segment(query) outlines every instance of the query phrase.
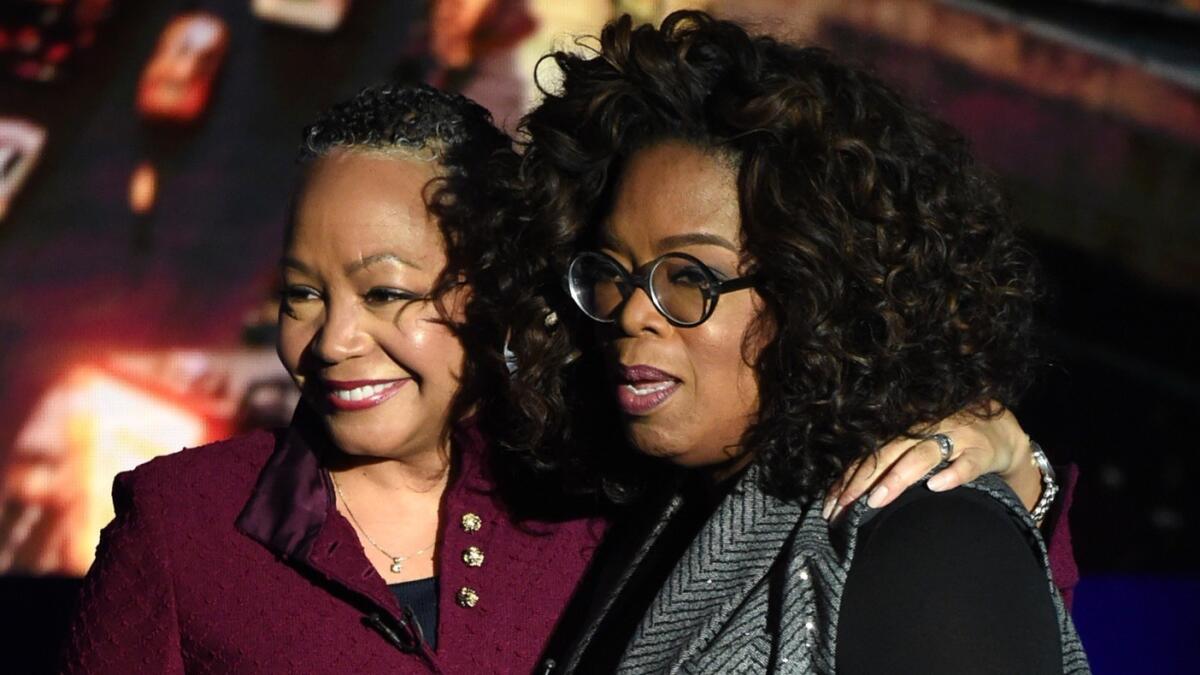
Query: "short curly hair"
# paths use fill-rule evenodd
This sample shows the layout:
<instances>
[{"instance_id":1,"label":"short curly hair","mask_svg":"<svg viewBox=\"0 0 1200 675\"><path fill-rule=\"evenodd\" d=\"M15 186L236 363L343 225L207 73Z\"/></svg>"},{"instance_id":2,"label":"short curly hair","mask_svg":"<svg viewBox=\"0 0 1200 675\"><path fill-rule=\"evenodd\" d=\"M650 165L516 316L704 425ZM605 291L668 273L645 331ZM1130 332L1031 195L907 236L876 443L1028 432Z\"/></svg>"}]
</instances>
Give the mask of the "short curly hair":
<instances>
[{"instance_id":1,"label":"short curly hair","mask_svg":"<svg viewBox=\"0 0 1200 675\"><path fill-rule=\"evenodd\" d=\"M884 444L964 409L983 416L997 412L989 402L1012 406L1030 382L1036 366L1033 314L1039 294L1032 257L1016 238L1014 223L992 179L974 162L960 133L910 103L864 70L843 65L824 49L789 45L699 12L676 12L656 27L634 26L627 16L606 25L591 56L558 51L548 56L562 72L562 83L522 123L528 138L521 166L528 220L519 245L523 255L511 263L530 282L524 293L509 302L513 350L521 366L513 378L504 443L539 471L562 471L577 487L620 501L636 493L642 472L609 429L617 426L613 404L588 397L599 388L579 385L601 369L589 343L595 335L572 305L560 282L570 257L591 241L611 208L622 167L640 148L678 139L729 158L737 173L744 263L765 306L754 334L768 337L760 352L743 347L756 372L761 410L740 446L762 468L762 489L784 500L817 496L851 463ZM564 319L552 327L540 318L552 311Z\"/></svg>"},{"instance_id":2,"label":"short curly hair","mask_svg":"<svg viewBox=\"0 0 1200 675\"><path fill-rule=\"evenodd\" d=\"M502 364L503 325L495 322L487 299L502 295L496 288L504 276L497 272L496 242L503 238L519 158L510 137L494 125L490 112L466 97L424 85L388 84L365 88L349 100L331 106L303 131L301 162L311 162L338 149L396 154L400 157L430 158L438 164L437 176L425 187L423 198L443 237L447 262L430 293L467 352L460 389L452 405L450 419L463 420L474 414L480 400L503 384L508 375ZM465 320L452 322L441 301L448 291L464 284L480 290L479 301L467 302Z\"/></svg>"}]
</instances>

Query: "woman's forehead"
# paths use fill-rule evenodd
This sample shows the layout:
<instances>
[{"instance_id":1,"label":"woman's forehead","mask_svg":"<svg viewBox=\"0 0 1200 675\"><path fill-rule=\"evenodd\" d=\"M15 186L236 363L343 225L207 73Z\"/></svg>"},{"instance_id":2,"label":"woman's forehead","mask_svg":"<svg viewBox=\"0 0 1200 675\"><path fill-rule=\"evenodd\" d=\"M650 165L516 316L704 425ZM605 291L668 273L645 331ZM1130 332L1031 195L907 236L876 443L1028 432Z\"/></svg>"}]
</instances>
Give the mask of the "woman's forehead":
<instances>
[{"instance_id":1,"label":"woman's forehead","mask_svg":"<svg viewBox=\"0 0 1200 675\"><path fill-rule=\"evenodd\" d=\"M404 159L378 155L352 154L318 159L299 199L289 238L289 248L303 247L325 256L336 256L348 262L359 260L384 250L411 261L441 254L441 233L425 206L423 189L433 175L427 166Z\"/></svg>"},{"instance_id":2,"label":"woman's forehead","mask_svg":"<svg viewBox=\"0 0 1200 675\"><path fill-rule=\"evenodd\" d=\"M741 235L735 170L718 155L681 141L667 141L641 150L632 157L621 176L610 215L602 224L598 234L602 245L615 244L646 251L724 241L735 245Z\"/></svg>"}]
</instances>

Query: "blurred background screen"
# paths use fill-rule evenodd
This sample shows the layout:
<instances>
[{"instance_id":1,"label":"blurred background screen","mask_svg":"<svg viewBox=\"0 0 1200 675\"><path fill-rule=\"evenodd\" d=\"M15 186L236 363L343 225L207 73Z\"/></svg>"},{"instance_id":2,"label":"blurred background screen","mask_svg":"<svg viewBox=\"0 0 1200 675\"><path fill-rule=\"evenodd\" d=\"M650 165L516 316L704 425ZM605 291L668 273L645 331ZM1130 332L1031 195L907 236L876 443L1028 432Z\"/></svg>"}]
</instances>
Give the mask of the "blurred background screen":
<instances>
[{"instance_id":1,"label":"blurred background screen","mask_svg":"<svg viewBox=\"0 0 1200 675\"><path fill-rule=\"evenodd\" d=\"M295 183L300 130L323 107L383 79L422 80L474 97L510 132L538 95L532 77L538 57L626 12L651 22L680 7L701 8L787 39L822 45L867 66L965 132L982 161L998 174L1046 269L1053 297L1044 314L1052 362L1017 415L1057 464L1076 463L1082 471L1071 519L1082 575L1075 615L1097 673L1195 672L1200 659L1200 508L1189 485L1200 480L1193 428L1200 416L1200 4L1200 0L746 0L679 2L664 0L2 0L0 8L0 639L0 672L40 672L49 666L103 526L112 516L112 477L153 457L253 429L286 424L298 397L274 353L275 273L285 216Z\"/></svg>"}]
</instances>

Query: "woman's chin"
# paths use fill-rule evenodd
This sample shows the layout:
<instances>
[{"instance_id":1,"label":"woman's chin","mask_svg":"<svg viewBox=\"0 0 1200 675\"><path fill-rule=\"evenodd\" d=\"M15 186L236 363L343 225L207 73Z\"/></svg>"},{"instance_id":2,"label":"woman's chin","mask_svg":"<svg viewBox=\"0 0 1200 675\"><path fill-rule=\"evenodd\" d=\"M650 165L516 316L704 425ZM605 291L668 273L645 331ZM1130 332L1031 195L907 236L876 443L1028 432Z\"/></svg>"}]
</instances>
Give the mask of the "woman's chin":
<instances>
[{"instance_id":1,"label":"woman's chin","mask_svg":"<svg viewBox=\"0 0 1200 675\"><path fill-rule=\"evenodd\" d=\"M697 462L697 458L693 457L694 444L690 444L676 435L656 428L651 424L642 421L633 425L628 431L629 438L634 447L643 454L681 466L691 467L703 462Z\"/></svg>"},{"instance_id":2,"label":"woman's chin","mask_svg":"<svg viewBox=\"0 0 1200 675\"><path fill-rule=\"evenodd\" d=\"M394 449L382 447L378 444L351 437L340 436L333 434L331 439L344 456L355 460L366 461L397 459L398 453Z\"/></svg>"},{"instance_id":3,"label":"woman's chin","mask_svg":"<svg viewBox=\"0 0 1200 675\"><path fill-rule=\"evenodd\" d=\"M675 433L668 433L666 429L660 430L653 425L643 423L633 425L627 430L629 439L635 448L643 454L689 469L700 469L727 465L736 460L731 446L713 447L699 440L693 440ZM697 435L697 439L704 439L706 435Z\"/></svg>"},{"instance_id":4,"label":"woman's chin","mask_svg":"<svg viewBox=\"0 0 1200 675\"><path fill-rule=\"evenodd\" d=\"M404 437L404 434L394 434L391 442L386 442L371 425L360 424L358 420L351 422L334 415L324 418L331 442L345 455L362 459L395 459L404 455L403 444L396 443L395 439Z\"/></svg>"}]
</instances>

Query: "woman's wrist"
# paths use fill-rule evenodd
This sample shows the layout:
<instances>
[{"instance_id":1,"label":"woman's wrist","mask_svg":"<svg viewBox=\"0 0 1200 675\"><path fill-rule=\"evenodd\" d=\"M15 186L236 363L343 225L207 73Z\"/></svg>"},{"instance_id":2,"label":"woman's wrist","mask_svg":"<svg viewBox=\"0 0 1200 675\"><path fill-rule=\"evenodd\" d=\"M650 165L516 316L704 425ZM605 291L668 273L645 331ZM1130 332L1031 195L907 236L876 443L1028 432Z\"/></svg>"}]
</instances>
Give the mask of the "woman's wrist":
<instances>
[{"instance_id":1,"label":"woman's wrist","mask_svg":"<svg viewBox=\"0 0 1200 675\"><path fill-rule=\"evenodd\" d=\"M1038 471L1040 479L1040 493L1037 501L1031 509L1031 516L1039 527L1047 516L1059 491L1055 472L1046 455L1039 445L1031 440L1032 454L1032 462Z\"/></svg>"},{"instance_id":2,"label":"woman's wrist","mask_svg":"<svg viewBox=\"0 0 1200 675\"><path fill-rule=\"evenodd\" d=\"M1016 494L1026 508L1032 512L1042 494L1043 489L1042 476L1034 460L1034 444L1027 435L1022 435L1021 439L1016 443L1012 462L1008 470L999 474Z\"/></svg>"}]
</instances>

